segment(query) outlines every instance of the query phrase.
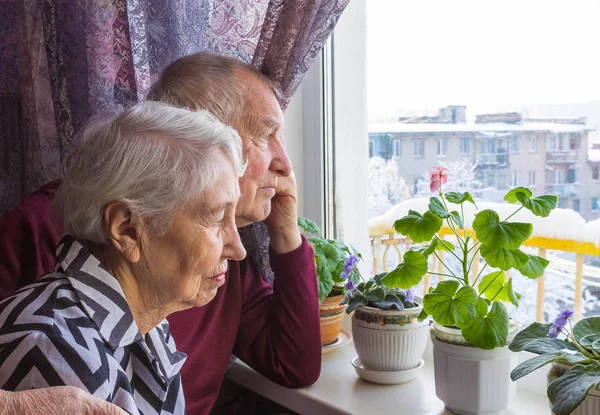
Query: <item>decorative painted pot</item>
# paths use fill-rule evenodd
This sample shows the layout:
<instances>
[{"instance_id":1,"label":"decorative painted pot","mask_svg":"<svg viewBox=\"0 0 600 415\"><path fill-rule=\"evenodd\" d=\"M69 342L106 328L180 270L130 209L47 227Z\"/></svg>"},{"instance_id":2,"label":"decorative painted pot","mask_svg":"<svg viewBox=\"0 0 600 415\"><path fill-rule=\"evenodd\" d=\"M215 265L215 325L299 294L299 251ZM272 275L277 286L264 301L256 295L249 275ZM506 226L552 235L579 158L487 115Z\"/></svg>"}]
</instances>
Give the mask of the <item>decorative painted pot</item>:
<instances>
[{"instance_id":1,"label":"decorative painted pot","mask_svg":"<svg viewBox=\"0 0 600 415\"><path fill-rule=\"evenodd\" d=\"M422 310L422 306L414 308L401 310L382 310L370 307L358 307L355 311L352 318L352 332L354 343L359 359L366 369L376 371L399 371L413 369L419 365L425 349L429 330L427 321L418 322L417 317Z\"/></svg>"},{"instance_id":2,"label":"decorative painted pot","mask_svg":"<svg viewBox=\"0 0 600 415\"><path fill-rule=\"evenodd\" d=\"M321 339L321 345L323 346L335 343L337 340L341 328L341 324L347 305L339 305L344 296L342 294L330 297L326 297L324 301L320 305L320 317Z\"/></svg>"},{"instance_id":3,"label":"decorative painted pot","mask_svg":"<svg viewBox=\"0 0 600 415\"><path fill-rule=\"evenodd\" d=\"M507 409L516 394L516 383L511 381L510 374L512 370L518 363L518 354L510 351L507 346L490 350L483 350L469 344L462 336L459 329L453 329L437 325L433 323L431 334L433 345L433 353L436 394L449 410L456 414L469 415L497 413ZM514 337L517 329L516 323L509 333L509 338Z\"/></svg>"},{"instance_id":4,"label":"decorative painted pot","mask_svg":"<svg viewBox=\"0 0 600 415\"><path fill-rule=\"evenodd\" d=\"M589 391L586 399L582 403L571 415L596 415L600 414L600 391L592 387ZM559 377L563 375L569 370L570 366L562 363L553 363L553 364L547 375L548 385Z\"/></svg>"}]
</instances>

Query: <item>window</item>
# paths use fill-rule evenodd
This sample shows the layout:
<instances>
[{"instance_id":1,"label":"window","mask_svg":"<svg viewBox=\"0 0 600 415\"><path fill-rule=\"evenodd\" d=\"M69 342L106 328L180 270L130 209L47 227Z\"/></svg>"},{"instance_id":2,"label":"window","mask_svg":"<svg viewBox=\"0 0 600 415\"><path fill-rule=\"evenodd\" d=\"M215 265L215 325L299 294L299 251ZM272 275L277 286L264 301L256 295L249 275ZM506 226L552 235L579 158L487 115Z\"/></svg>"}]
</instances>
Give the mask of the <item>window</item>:
<instances>
[{"instance_id":1,"label":"window","mask_svg":"<svg viewBox=\"0 0 600 415\"><path fill-rule=\"evenodd\" d=\"M535 187L536 185L536 171L529 171L529 186L531 187Z\"/></svg>"},{"instance_id":2,"label":"window","mask_svg":"<svg viewBox=\"0 0 600 415\"><path fill-rule=\"evenodd\" d=\"M576 150L580 148L580 138L579 133L570 133L569 136L569 148L572 150Z\"/></svg>"},{"instance_id":3,"label":"window","mask_svg":"<svg viewBox=\"0 0 600 415\"><path fill-rule=\"evenodd\" d=\"M402 153L402 144L401 140L394 140L393 143L393 153L394 157L399 158L401 157Z\"/></svg>"},{"instance_id":4,"label":"window","mask_svg":"<svg viewBox=\"0 0 600 415\"><path fill-rule=\"evenodd\" d=\"M537 136L533 135L531 136L530 137L530 146L529 151L532 152L537 152Z\"/></svg>"},{"instance_id":5,"label":"window","mask_svg":"<svg viewBox=\"0 0 600 415\"><path fill-rule=\"evenodd\" d=\"M447 155L448 140L446 139L438 139L437 144L437 153L438 157L446 157Z\"/></svg>"},{"instance_id":6,"label":"window","mask_svg":"<svg viewBox=\"0 0 600 415\"><path fill-rule=\"evenodd\" d=\"M519 185L519 174L520 173L512 171L514 172L511 172L511 187L518 187Z\"/></svg>"},{"instance_id":7,"label":"window","mask_svg":"<svg viewBox=\"0 0 600 415\"><path fill-rule=\"evenodd\" d=\"M580 210L580 199L573 199L572 204L572 208L575 212L579 212Z\"/></svg>"},{"instance_id":8,"label":"window","mask_svg":"<svg viewBox=\"0 0 600 415\"><path fill-rule=\"evenodd\" d=\"M547 143L548 151L563 151L565 150L564 143L564 133L554 133L547 137Z\"/></svg>"},{"instance_id":9,"label":"window","mask_svg":"<svg viewBox=\"0 0 600 415\"><path fill-rule=\"evenodd\" d=\"M511 153L518 153L519 151L519 137L517 136L513 136L511 140Z\"/></svg>"},{"instance_id":10,"label":"window","mask_svg":"<svg viewBox=\"0 0 600 415\"><path fill-rule=\"evenodd\" d=\"M470 142L470 138L466 137L460 139L460 154L463 155L467 155L469 154Z\"/></svg>"},{"instance_id":11,"label":"window","mask_svg":"<svg viewBox=\"0 0 600 415\"><path fill-rule=\"evenodd\" d=\"M592 197L591 200L591 211L594 212L598 212L600 209L599 198L597 197Z\"/></svg>"},{"instance_id":12,"label":"window","mask_svg":"<svg viewBox=\"0 0 600 415\"><path fill-rule=\"evenodd\" d=\"M374 156L374 143L373 141L369 141L369 158L375 157Z\"/></svg>"},{"instance_id":13,"label":"window","mask_svg":"<svg viewBox=\"0 0 600 415\"><path fill-rule=\"evenodd\" d=\"M492 154L496 153L496 139L484 139L482 143L482 153L485 154Z\"/></svg>"},{"instance_id":14,"label":"window","mask_svg":"<svg viewBox=\"0 0 600 415\"><path fill-rule=\"evenodd\" d=\"M600 174L600 170L598 166L592 168L592 180L594 181L598 181L599 179Z\"/></svg>"},{"instance_id":15,"label":"window","mask_svg":"<svg viewBox=\"0 0 600 415\"><path fill-rule=\"evenodd\" d=\"M413 151L414 158L423 158L424 156L424 140L422 139L416 139L413 141L414 145L414 153Z\"/></svg>"}]
</instances>

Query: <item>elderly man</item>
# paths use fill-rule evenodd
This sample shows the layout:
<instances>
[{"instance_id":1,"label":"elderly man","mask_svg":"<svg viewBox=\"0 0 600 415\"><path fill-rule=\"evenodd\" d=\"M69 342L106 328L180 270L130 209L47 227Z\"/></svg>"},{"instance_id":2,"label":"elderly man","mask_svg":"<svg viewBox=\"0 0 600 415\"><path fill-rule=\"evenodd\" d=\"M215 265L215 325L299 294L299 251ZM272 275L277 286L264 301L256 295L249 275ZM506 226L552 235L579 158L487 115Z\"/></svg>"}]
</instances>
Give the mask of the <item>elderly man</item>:
<instances>
[{"instance_id":1,"label":"elderly man","mask_svg":"<svg viewBox=\"0 0 600 415\"><path fill-rule=\"evenodd\" d=\"M300 233L297 224L297 193L291 165L283 145L283 115L276 97L277 87L250 66L236 60L200 52L181 59L170 65L150 91L149 98L195 109L207 109L223 122L231 125L239 132L248 166L245 174L240 180L241 197L236 210L236 221L240 227L265 219L271 242L270 263L275 275L273 286L263 280L255 263L249 259L231 263L225 282L212 302L204 307L176 313L169 318L173 335L179 349L189 355L182 371L182 380L188 414L208 414L216 399L232 353L271 380L288 387L302 387L314 383L319 375L321 362L317 287L312 249Z\"/></svg>"}]
</instances>

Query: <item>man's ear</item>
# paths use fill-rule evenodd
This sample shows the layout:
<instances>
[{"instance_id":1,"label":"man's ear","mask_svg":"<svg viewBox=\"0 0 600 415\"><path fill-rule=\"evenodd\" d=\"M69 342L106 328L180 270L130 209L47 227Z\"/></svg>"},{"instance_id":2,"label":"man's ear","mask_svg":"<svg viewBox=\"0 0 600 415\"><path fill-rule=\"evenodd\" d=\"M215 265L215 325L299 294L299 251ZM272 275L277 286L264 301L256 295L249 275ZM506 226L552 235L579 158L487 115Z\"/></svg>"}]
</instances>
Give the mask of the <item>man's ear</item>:
<instances>
[{"instance_id":1,"label":"man's ear","mask_svg":"<svg viewBox=\"0 0 600 415\"><path fill-rule=\"evenodd\" d=\"M113 201L104 206L104 222L109 238L111 244L131 262L135 263L139 261L141 256L141 236L143 223L134 216L128 206L123 201Z\"/></svg>"}]
</instances>

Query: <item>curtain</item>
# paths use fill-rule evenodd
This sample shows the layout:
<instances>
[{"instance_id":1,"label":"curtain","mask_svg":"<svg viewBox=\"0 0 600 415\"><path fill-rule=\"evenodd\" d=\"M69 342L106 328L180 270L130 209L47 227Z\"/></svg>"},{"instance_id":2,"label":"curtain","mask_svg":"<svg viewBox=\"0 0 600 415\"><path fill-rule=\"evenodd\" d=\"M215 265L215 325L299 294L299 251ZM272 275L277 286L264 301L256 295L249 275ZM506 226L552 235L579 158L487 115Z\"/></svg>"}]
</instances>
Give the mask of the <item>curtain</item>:
<instances>
[{"instance_id":1,"label":"curtain","mask_svg":"<svg viewBox=\"0 0 600 415\"><path fill-rule=\"evenodd\" d=\"M0 214L16 205L28 194L43 184L64 174L66 157L78 131L91 115L114 105L128 105L142 99L151 83L169 62L203 49L243 59L281 83L283 93L281 104L284 109L350 0L5 0L0 10L0 146Z\"/></svg>"}]
</instances>

